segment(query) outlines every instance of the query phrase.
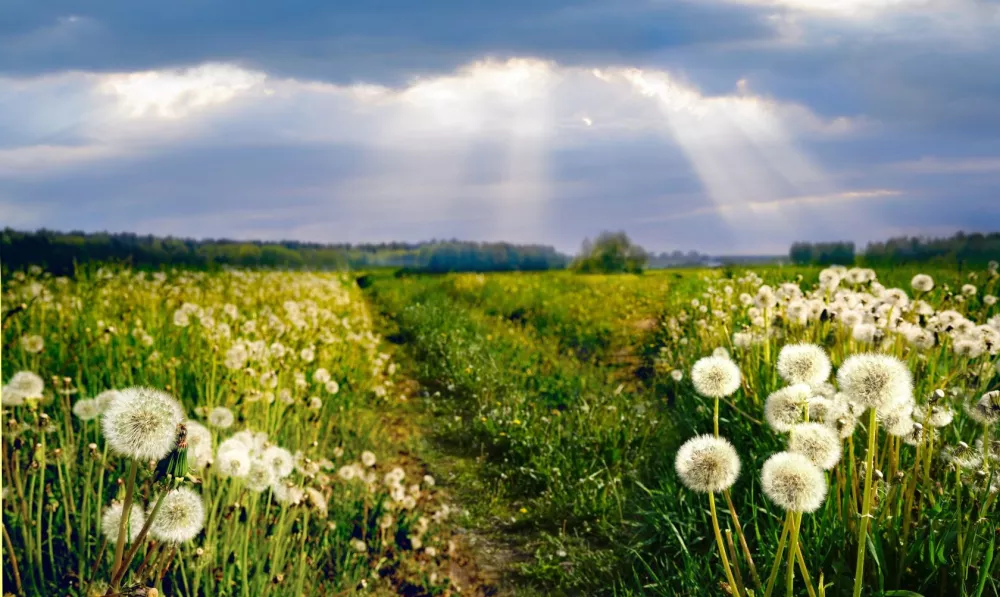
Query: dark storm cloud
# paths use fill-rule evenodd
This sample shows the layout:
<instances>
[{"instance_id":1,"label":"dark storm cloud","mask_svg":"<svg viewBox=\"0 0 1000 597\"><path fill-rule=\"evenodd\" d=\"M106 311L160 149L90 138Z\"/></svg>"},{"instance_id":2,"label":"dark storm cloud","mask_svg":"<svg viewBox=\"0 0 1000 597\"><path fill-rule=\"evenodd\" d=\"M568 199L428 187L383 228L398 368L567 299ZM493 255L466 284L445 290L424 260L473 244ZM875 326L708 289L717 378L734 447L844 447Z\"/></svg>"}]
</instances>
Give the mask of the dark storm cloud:
<instances>
[{"instance_id":1,"label":"dark storm cloud","mask_svg":"<svg viewBox=\"0 0 1000 597\"><path fill-rule=\"evenodd\" d=\"M415 74L448 71L485 55L531 55L566 63L636 63L652 53L674 47L724 41L764 39L773 34L756 9L694 1L654 2L643 0L623 0L581 3L561 0L515 0L504 2L453 0L418 2L402 0L303 1L250 3L234 0L185 0L174 2L139 3L128 0L80 2L36 2L32 0L0 0L0 73L27 75L71 69L94 71L128 71L172 67L207 61L232 61L276 75L318 80L399 83Z\"/></svg>"}]
</instances>

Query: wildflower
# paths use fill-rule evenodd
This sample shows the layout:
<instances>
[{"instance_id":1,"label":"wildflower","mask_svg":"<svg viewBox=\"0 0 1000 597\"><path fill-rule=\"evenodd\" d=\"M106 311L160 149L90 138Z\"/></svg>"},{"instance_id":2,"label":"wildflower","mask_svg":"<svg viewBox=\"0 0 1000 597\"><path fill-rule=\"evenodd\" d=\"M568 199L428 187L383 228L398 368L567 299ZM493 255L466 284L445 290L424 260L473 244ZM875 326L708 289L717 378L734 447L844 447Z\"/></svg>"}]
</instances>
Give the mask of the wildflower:
<instances>
[{"instance_id":1,"label":"wildflower","mask_svg":"<svg viewBox=\"0 0 1000 597\"><path fill-rule=\"evenodd\" d=\"M324 384L330 380L331 376L328 370L324 368L318 368L313 374L313 381L319 384Z\"/></svg>"},{"instance_id":2,"label":"wildflower","mask_svg":"<svg viewBox=\"0 0 1000 597\"><path fill-rule=\"evenodd\" d=\"M977 287L971 284L964 284L961 288L962 294L966 296L974 296L977 292Z\"/></svg>"},{"instance_id":3,"label":"wildflower","mask_svg":"<svg viewBox=\"0 0 1000 597\"><path fill-rule=\"evenodd\" d=\"M203 500L199 494L187 487L180 487L167 493L156 516L150 526L149 532L152 537L160 541L171 543L184 543L194 538L202 529L204 522L205 514Z\"/></svg>"},{"instance_id":4,"label":"wildflower","mask_svg":"<svg viewBox=\"0 0 1000 597\"><path fill-rule=\"evenodd\" d=\"M812 512L818 509L824 501L827 489L826 481L821 470L804 455L790 452L781 452L771 456L763 465L761 476L762 489L768 498L784 509L796 512Z\"/></svg>"},{"instance_id":5,"label":"wildflower","mask_svg":"<svg viewBox=\"0 0 1000 597\"><path fill-rule=\"evenodd\" d=\"M337 394L339 391L339 385L335 380L331 380L325 383L325 388L328 393L333 394Z\"/></svg>"},{"instance_id":6,"label":"wildflower","mask_svg":"<svg viewBox=\"0 0 1000 597\"><path fill-rule=\"evenodd\" d=\"M831 427L818 423L799 423L792 428L788 446L790 452L802 454L808 458L815 465L824 470L831 470L841 459L841 445L839 436Z\"/></svg>"},{"instance_id":7,"label":"wildflower","mask_svg":"<svg viewBox=\"0 0 1000 597\"><path fill-rule=\"evenodd\" d=\"M683 378L683 372L680 370L673 370L670 375L672 379L676 382L680 382Z\"/></svg>"},{"instance_id":8,"label":"wildflower","mask_svg":"<svg viewBox=\"0 0 1000 597\"><path fill-rule=\"evenodd\" d=\"M305 497L305 493L301 488L277 479L270 485L275 498L279 503L294 506L300 504Z\"/></svg>"},{"instance_id":9,"label":"wildflower","mask_svg":"<svg viewBox=\"0 0 1000 597\"><path fill-rule=\"evenodd\" d=\"M34 373L29 371L20 371L14 375L0 391L0 399L5 406L17 406L23 404L24 400L29 399L38 399L43 396L44 388L44 382L41 377Z\"/></svg>"},{"instance_id":10,"label":"wildflower","mask_svg":"<svg viewBox=\"0 0 1000 597\"><path fill-rule=\"evenodd\" d=\"M878 330L874 324L868 323L860 323L852 327L852 337L855 341L868 344L873 343L878 332Z\"/></svg>"},{"instance_id":11,"label":"wildflower","mask_svg":"<svg viewBox=\"0 0 1000 597\"><path fill-rule=\"evenodd\" d=\"M244 477L249 474L251 463L250 453L245 444L231 438L221 443L216 454L216 466L222 475L235 477Z\"/></svg>"},{"instance_id":12,"label":"wildflower","mask_svg":"<svg viewBox=\"0 0 1000 597\"><path fill-rule=\"evenodd\" d=\"M300 357L304 362L308 363L312 362L315 358L315 352L312 348L303 348L300 352Z\"/></svg>"},{"instance_id":13,"label":"wildflower","mask_svg":"<svg viewBox=\"0 0 1000 597\"><path fill-rule=\"evenodd\" d=\"M376 463L376 458L375 454L370 451L364 451L361 455L361 460L365 467L373 467Z\"/></svg>"},{"instance_id":14,"label":"wildflower","mask_svg":"<svg viewBox=\"0 0 1000 597\"><path fill-rule=\"evenodd\" d=\"M912 398L906 397L905 398L897 399L882 405L880 408L876 409L878 418L881 424L889 434L897 436L904 436L911 432L914 422L912 417L913 407Z\"/></svg>"},{"instance_id":15,"label":"wildflower","mask_svg":"<svg viewBox=\"0 0 1000 597\"><path fill-rule=\"evenodd\" d=\"M97 403L100 409L101 413L105 412L108 408L113 400L121 393L117 390L109 389L111 390L106 390L97 395L94 399Z\"/></svg>"},{"instance_id":16,"label":"wildflower","mask_svg":"<svg viewBox=\"0 0 1000 597\"><path fill-rule=\"evenodd\" d=\"M262 492L272 485L276 480L274 468L261 460L257 459L252 461L246 478L246 484L249 489L257 493Z\"/></svg>"},{"instance_id":17,"label":"wildflower","mask_svg":"<svg viewBox=\"0 0 1000 597\"><path fill-rule=\"evenodd\" d=\"M328 506L326 497L319 491L308 486L305 490L306 496L310 505L320 513L324 517L326 517L328 513Z\"/></svg>"},{"instance_id":18,"label":"wildflower","mask_svg":"<svg viewBox=\"0 0 1000 597\"><path fill-rule=\"evenodd\" d=\"M952 422L954 415L954 411L949 407L942 405L934 405L927 407L915 406L912 416L914 420L924 423L933 427L938 428L946 426Z\"/></svg>"},{"instance_id":19,"label":"wildflower","mask_svg":"<svg viewBox=\"0 0 1000 597\"><path fill-rule=\"evenodd\" d=\"M107 540L109 545L113 545L117 543L123 510L123 504L120 502L114 502L110 507L105 510L101 520L101 530ZM133 503L130 508L130 513L127 525L128 530L127 539L131 544L138 536L145 522L145 515L142 508L139 504Z\"/></svg>"},{"instance_id":20,"label":"wildflower","mask_svg":"<svg viewBox=\"0 0 1000 597\"><path fill-rule=\"evenodd\" d=\"M796 384L803 383L815 386L822 384L829 378L831 370L830 361L822 347L812 344L794 344L784 346L779 353L777 367L780 376L790 384Z\"/></svg>"},{"instance_id":21,"label":"wildflower","mask_svg":"<svg viewBox=\"0 0 1000 597\"><path fill-rule=\"evenodd\" d=\"M173 318L173 322L175 326L182 327L187 327L190 322L189 316L187 312L181 309L174 311Z\"/></svg>"},{"instance_id":22,"label":"wildflower","mask_svg":"<svg viewBox=\"0 0 1000 597\"><path fill-rule=\"evenodd\" d=\"M928 292L932 290L934 286L934 281L931 276L924 274L916 274L911 281L911 287L918 292Z\"/></svg>"},{"instance_id":23,"label":"wildflower","mask_svg":"<svg viewBox=\"0 0 1000 597\"><path fill-rule=\"evenodd\" d=\"M691 369L691 378L697 392L705 397L719 398L731 395L739 389L741 379L739 369L735 363L726 357L710 356L698 360Z\"/></svg>"},{"instance_id":24,"label":"wildflower","mask_svg":"<svg viewBox=\"0 0 1000 597\"><path fill-rule=\"evenodd\" d=\"M220 429L227 429L233 425L235 418L231 410L225 407L219 406L211 410L207 418L208 423L213 427Z\"/></svg>"},{"instance_id":25,"label":"wildflower","mask_svg":"<svg viewBox=\"0 0 1000 597\"><path fill-rule=\"evenodd\" d=\"M910 372L902 362L892 356L877 354L859 354L847 358L841 366L837 374L838 383L842 391L853 401L865 407L877 408L895 400L912 397L912 380Z\"/></svg>"},{"instance_id":26,"label":"wildflower","mask_svg":"<svg viewBox=\"0 0 1000 597\"><path fill-rule=\"evenodd\" d=\"M143 460L159 460L166 456L175 446L178 426L184 418L182 407L174 397L162 391L144 387L133 387L121 391L111 401L102 419L102 429L109 445L113 451L125 457Z\"/></svg>"},{"instance_id":27,"label":"wildflower","mask_svg":"<svg viewBox=\"0 0 1000 597\"><path fill-rule=\"evenodd\" d=\"M266 449L262 455L262 459L273 468L277 478L282 479L290 475L294 469L295 464L293 456L287 449L276 446L271 446Z\"/></svg>"},{"instance_id":28,"label":"wildflower","mask_svg":"<svg viewBox=\"0 0 1000 597\"><path fill-rule=\"evenodd\" d=\"M38 353L42 351L45 345L43 338L39 335L25 335L19 340L24 351L30 353Z\"/></svg>"},{"instance_id":29,"label":"wildflower","mask_svg":"<svg viewBox=\"0 0 1000 597\"><path fill-rule=\"evenodd\" d=\"M190 467L196 470L202 469L211 462L213 454L212 437L211 432L205 427L199 423L192 420L188 420L184 422L187 435L186 439L188 447L188 462Z\"/></svg>"},{"instance_id":30,"label":"wildflower","mask_svg":"<svg viewBox=\"0 0 1000 597\"><path fill-rule=\"evenodd\" d=\"M994 390L984 394L978 402L973 407L969 413L979 422L986 425L991 425L1000 421L1000 390Z\"/></svg>"},{"instance_id":31,"label":"wildflower","mask_svg":"<svg viewBox=\"0 0 1000 597\"><path fill-rule=\"evenodd\" d=\"M765 417L768 423L775 431L782 432L790 431L794 425L803 421L803 407L807 405L810 395L810 387L805 384L796 384L776 391L767 397L765 404Z\"/></svg>"},{"instance_id":32,"label":"wildflower","mask_svg":"<svg viewBox=\"0 0 1000 597\"><path fill-rule=\"evenodd\" d=\"M80 399L73 405L72 410L73 414L83 421L89 421L101 415L101 411L99 403L93 399Z\"/></svg>"},{"instance_id":33,"label":"wildflower","mask_svg":"<svg viewBox=\"0 0 1000 597\"><path fill-rule=\"evenodd\" d=\"M740 460L732 444L723 438L717 438L710 435L702 435L690 439L681 446L675 460L675 468L682 481L689 489L699 492L719 492L729 488L737 479L740 469Z\"/></svg>"},{"instance_id":34,"label":"wildflower","mask_svg":"<svg viewBox=\"0 0 1000 597\"><path fill-rule=\"evenodd\" d=\"M367 546L365 542L360 539L355 538L350 541L351 546L357 553L367 553Z\"/></svg>"},{"instance_id":35,"label":"wildflower","mask_svg":"<svg viewBox=\"0 0 1000 597\"><path fill-rule=\"evenodd\" d=\"M978 468L982 463L982 451L973 448L964 442L960 442L954 446L946 446L941 452L941 458L950 463L960 468L971 469Z\"/></svg>"}]
</instances>

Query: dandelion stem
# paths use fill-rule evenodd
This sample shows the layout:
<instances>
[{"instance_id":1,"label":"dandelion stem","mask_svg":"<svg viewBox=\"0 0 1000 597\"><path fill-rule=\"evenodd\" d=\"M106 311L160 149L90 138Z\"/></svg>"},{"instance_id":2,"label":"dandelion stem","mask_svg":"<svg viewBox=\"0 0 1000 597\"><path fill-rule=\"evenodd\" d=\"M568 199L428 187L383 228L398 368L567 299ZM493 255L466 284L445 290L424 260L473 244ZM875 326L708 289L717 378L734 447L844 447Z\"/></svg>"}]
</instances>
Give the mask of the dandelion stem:
<instances>
[{"instance_id":1,"label":"dandelion stem","mask_svg":"<svg viewBox=\"0 0 1000 597\"><path fill-rule=\"evenodd\" d=\"M2 524L2 530L3 538L8 557L10 561L13 575L18 594L23 594L23 590L18 563L12 542L9 535L5 524Z\"/></svg>"},{"instance_id":2,"label":"dandelion stem","mask_svg":"<svg viewBox=\"0 0 1000 597\"><path fill-rule=\"evenodd\" d=\"M126 494L121 517L120 518L118 534L115 548L112 572L112 578L111 589L117 592L119 588L119 583L113 580L120 577L119 573L121 568L128 523L131 513L131 507L133 500L135 481L138 469L138 461L131 460L129 466L126 483Z\"/></svg>"},{"instance_id":3,"label":"dandelion stem","mask_svg":"<svg viewBox=\"0 0 1000 597\"><path fill-rule=\"evenodd\" d=\"M801 514L792 512L791 517L790 544L787 557L786 576L786 595L792 597L793 593L795 564L798 548L798 538L799 526L798 522Z\"/></svg>"},{"instance_id":4,"label":"dandelion stem","mask_svg":"<svg viewBox=\"0 0 1000 597\"><path fill-rule=\"evenodd\" d=\"M716 509L714 493L708 492L712 522L718 548L728 583L735 591L737 586L735 581L725 549L718 521Z\"/></svg>"},{"instance_id":5,"label":"dandelion stem","mask_svg":"<svg viewBox=\"0 0 1000 597\"><path fill-rule=\"evenodd\" d=\"M728 489L722 492L726 500L740 543L741 549L746 559L753 580L758 591L762 590L762 583L756 568L738 517Z\"/></svg>"},{"instance_id":6,"label":"dandelion stem","mask_svg":"<svg viewBox=\"0 0 1000 597\"><path fill-rule=\"evenodd\" d=\"M782 533L779 540L765 592L765 597L770 597L777 577L780 564L782 560L782 556L784 552L785 543L790 529L790 522L791 512L786 515Z\"/></svg>"},{"instance_id":7,"label":"dandelion stem","mask_svg":"<svg viewBox=\"0 0 1000 597\"><path fill-rule=\"evenodd\" d=\"M863 576L867 544L867 537L871 504L873 469L873 461L877 438L877 423L876 412L873 407L869 412L868 435L868 445L866 455L865 480L861 519L859 523L859 530L858 551L853 593L854 597L860 597L863 581Z\"/></svg>"},{"instance_id":8,"label":"dandelion stem","mask_svg":"<svg viewBox=\"0 0 1000 597\"><path fill-rule=\"evenodd\" d=\"M714 425L713 423L714 435L715 437L719 437L719 399L717 396L714 400Z\"/></svg>"}]
</instances>

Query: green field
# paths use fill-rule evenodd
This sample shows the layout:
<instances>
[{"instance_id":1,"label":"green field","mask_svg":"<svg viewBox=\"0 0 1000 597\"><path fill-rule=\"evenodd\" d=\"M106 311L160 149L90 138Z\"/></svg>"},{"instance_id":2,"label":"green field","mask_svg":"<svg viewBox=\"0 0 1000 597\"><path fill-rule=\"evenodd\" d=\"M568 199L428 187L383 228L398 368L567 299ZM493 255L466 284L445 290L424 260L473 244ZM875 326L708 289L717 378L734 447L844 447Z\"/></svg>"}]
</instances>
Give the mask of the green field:
<instances>
[{"instance_id":1,"label":"green field","mask_svg":"<svg viewBox=\"0 0 1000 597\"><path fill-rule=\"evenodd\" d=\"M850 595L997 595L1000 589L998 490L1000 387L1000 278L994 270L896 268L880 271L776 267L750 270L664 270L635 275L576 275L569 272L429 275L226 272L146 274L105 270L65 280L32 273L4 279L4 590L31 594L105 594L118 569L121 591L134 584L177 595L454 594L635 595ZM109 411L80 418L79 401L137 384L175 395L191 428L203 427L200 447L188 445L187 475L163 473L179 459L175 450L156 469L118 449L101 426ZM141 534L131 566L119 565L100 518L113 499L141 502L151 512L160 495L178 486L193 488L204 502L203 529L182 541ZM703 434L729 439L741 463L738 478L709 493L680 467L707 465L677 453L687 440ZM798 342L822 346L834 368L808 378L784 367ZM858 383L850 357L874 352L897 358ZM761 476L768 458L787 449L809 462ZM40 375L45 389L20 394L12 376L22 370ZM736 367L740 378L727 381L693 367L701 366ZM917 273L931 274L934 288L918 292L910 284ZM264 484L231 463L268 468ZM232 414L231 425L218 424L216 406Z\"/></svg>"}]
</instances>

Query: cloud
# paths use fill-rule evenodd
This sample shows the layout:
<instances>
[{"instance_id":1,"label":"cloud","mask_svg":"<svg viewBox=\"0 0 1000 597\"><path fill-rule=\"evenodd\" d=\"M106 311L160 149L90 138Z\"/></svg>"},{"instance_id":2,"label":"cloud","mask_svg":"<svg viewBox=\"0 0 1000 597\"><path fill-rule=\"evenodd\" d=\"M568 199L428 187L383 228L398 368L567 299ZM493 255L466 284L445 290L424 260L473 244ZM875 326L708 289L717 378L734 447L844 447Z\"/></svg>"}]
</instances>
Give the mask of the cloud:
<instances>
[{"instance_id":1,"label":"cloud","mask_svg":"<svg viewBox=\"0 0 1000 597\"><path fill-rule=\"evenodd\" d=\"M552 242L569 251L603 228L626 228L650 248L695 248L717 252L774 250L800 238L872 239L894 230L1000 227L994 192L1000 185L1000 16L987 1L721 0L469 3L457 0L418 6L400 0L248 6L227 0L142 6L111 0L84 5L0 0L0 196L7 206L22 206L22 224L198 235L352 241L454 237Z\"/></svg>"}]
</instances>

